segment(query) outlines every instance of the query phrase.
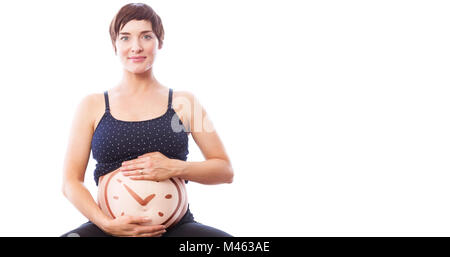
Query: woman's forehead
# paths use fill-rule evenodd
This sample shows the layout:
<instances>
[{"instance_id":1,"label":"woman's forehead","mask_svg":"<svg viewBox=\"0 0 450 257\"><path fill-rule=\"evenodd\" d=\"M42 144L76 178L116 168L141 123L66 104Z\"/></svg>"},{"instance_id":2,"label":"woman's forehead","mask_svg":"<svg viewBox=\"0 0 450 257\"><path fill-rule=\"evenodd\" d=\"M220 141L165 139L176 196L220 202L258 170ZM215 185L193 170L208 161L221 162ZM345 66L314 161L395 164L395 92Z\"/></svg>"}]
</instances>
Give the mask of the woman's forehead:
<instances>
[{"instance_id":1,"label":"woman's forehead","mask_svg":"<svg viewBox=\"0 0 450 257\"><path fill-rule=\"evenodd\" d=\"M152 30L152 23L146 20L132 20L127 23L123 27L120 31L121 32L136 33L140 33L141 31L148 30Z\"/></svg>"}]
</instances>

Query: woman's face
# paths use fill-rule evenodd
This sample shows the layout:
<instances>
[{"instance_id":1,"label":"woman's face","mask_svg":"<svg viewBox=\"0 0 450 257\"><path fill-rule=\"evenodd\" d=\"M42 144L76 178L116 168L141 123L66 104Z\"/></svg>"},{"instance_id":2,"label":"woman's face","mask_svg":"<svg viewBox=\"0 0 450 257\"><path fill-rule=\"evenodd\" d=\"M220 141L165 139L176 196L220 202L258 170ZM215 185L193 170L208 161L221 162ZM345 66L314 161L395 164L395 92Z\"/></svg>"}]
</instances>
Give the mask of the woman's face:
<instances>
[{"instance_id":1,"label":"woman's face","mask_svg":"<svg viewBox=\"0 0 450 257\"><path fill-rule=\"evenodd\" d=\"M152 31L152 25L149 21L143 20L130 20L120 31L116 43L116 47L118 55L125 69L133 73L142 73L147 71L152 68L152 66L159 48L159 43L157 37ZM133 59L136 57L143 57L138 59Z\"/></svg>"}]
</instances>

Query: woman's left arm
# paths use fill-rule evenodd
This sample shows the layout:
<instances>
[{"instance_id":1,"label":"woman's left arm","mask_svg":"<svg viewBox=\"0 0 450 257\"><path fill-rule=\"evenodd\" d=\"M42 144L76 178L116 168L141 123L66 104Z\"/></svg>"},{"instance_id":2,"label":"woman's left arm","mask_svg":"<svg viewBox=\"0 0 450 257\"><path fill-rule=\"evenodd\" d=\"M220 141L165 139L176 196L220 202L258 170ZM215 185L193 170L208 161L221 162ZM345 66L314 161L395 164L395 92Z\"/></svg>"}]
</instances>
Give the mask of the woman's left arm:
<instances>
[{"instance_id":1,"label":"woman's left arm","mask_svg":"<svg viewBox=\"0 0 450 257\"><path fill-rule=\"evenodd\" d=\"M181 112L186 119L188 128L194 140L203 154L205 161L195 162L189 162L178 160L173 160L177 171L176 176L186 180L193 181L203 184L214 185L212 184L232 183L234 174L232 166L223 144L219 136L205 110L201 105L197 98L188 92L179 92L182 102L188 100L189 106L185 106ZM175 97L173 106L178 102Z\"/></svg>"},{"instance_id":2,"label":"woman's left arm","mask_svg":"<svg viewBox=\"0 0 450 257\"><path fill-rule=\"evenodd\" d=\"M198 182L198 183L210 185L226 183L232 183L234 174L231 164L226 155L220 152L224 149L216 132L215 135L208 136L202 135L200 140L197 138L196 142L205 140L205 138L211 138L206 147L200 147L203 153L206 151L219 153L215 155L204 155L207 160L198 162L192 162L173 159L174 165L176 168L175 176L186 180ZM214 150L212 148L214 144L218 145Z\"/></svg>"}]
</instances>

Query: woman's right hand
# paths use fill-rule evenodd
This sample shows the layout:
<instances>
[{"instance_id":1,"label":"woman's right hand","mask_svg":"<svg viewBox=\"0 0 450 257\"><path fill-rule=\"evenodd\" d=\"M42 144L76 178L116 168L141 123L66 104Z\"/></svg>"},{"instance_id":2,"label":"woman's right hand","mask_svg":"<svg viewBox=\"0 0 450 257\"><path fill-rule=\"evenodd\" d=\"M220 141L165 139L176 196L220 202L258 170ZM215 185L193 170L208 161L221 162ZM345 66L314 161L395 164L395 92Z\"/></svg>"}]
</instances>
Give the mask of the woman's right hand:
<instances>
[{"instance_id":1,"label":"woman's right hand","mask_svg":"<svg viewBox=\"0 0 450 257\"><path fill-rule=\"evenodd\" d=\"M129 237L159 237L166 232L164 225L144 225L141 223L146 223L151 220L147 217L136 217L130 216L124 215L126 216L121 216L114 219L111 218L105 221L103 225L99 227L107 233L114 236Z\"/></svg>"}]
</instances>

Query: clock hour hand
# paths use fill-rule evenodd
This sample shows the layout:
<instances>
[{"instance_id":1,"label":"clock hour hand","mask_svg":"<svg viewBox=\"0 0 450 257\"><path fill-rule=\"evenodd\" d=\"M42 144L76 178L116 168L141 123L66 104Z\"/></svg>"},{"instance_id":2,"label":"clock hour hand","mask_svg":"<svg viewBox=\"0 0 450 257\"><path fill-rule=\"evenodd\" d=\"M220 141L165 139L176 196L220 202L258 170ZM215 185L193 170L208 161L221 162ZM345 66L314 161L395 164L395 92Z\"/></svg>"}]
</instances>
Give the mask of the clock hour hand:
<instances>
[{"instance_id":1,"label":"clock hour hand","mask_svg":"<svg viewBox=\"0 0 450 257\"><path fill-rule=\"evenodd\" d=\"M143 199L130 188L125 184L122 185L125 187L125 188L130 194L140 205L144 206L148 204L155 196L155 194L152 194L148 196L144 199Z\"/></svg>"}]
</instances>

